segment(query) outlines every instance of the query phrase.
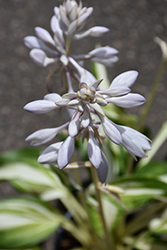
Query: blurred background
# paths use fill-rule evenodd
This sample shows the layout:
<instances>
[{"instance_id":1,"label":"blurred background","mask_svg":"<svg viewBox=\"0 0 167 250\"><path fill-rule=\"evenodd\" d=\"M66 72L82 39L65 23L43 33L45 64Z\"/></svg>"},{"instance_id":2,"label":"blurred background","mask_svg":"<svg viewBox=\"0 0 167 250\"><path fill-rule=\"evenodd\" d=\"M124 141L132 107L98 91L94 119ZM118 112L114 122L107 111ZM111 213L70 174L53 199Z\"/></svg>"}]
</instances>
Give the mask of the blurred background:
<instances>
[{"instance_id":1,"label":"blurred background","mask_svg":"<svg viewBox=\"0 0 167 250\"><path fill-rule=\"evenodd\" d=\"M53 14L53 7L63 2L56 0L15 0L6 1L0 0L0 41L1 45L0 54L0 118L0 152L16 149L27 146L25 139L28 135L37 130L42 128L53 127L61 124L60 116L64 119L65 114L56 112L50 114L38 115L31 114L23 110L23 106L29 102L38 99L42 99L47 92L46 87L46 79L49 72L49 68L40 68L33 63L29 57L29 50L23 45L23 37L30 35L34 35L34 26L40 26L50 31L50 19ZM108 72L110 81L117 75L125 71L133 69L139 71L139 76L133 87L133 92L137 92L147 97L161 62L161 52L159 47L154 41L155 35L167 41L167 0L141 0L137 1L129 0L94 0L90 1L86 0L82 2L84 6L94 6L94 11L88 23L88 27L99 25L108 27L111 31L100 38L87 38L80 41L75 47L75 53L81 53L88 52L94 48L97 42L104 46L108 45L119 50L119 60L112 68L108 68ZM145 124L150 128L152 138L160 128L163 121L166 120L167 94L166 88L167 84L167 71L163 76L162 80L149 115ZM164 146L156 157L163 160L166 156L166 146ZM61 93L61 83L58 76L55 81L57 92ZM141 107L128 111L133 114L140 114Z\"/></svg>"}]
</instances>

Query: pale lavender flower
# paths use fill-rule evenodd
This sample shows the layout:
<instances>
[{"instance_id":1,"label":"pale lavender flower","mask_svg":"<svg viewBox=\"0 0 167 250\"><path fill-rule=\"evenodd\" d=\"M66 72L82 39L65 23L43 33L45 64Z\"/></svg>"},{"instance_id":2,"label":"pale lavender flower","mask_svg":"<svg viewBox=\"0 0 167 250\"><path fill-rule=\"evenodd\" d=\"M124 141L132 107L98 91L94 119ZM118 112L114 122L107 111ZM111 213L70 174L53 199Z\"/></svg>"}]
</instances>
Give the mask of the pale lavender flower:
<instances>
[{"instance_id":1,"label":"pale lavender flower","mask_svg":"<svg viewBox=\"0 0 167 250\"><path fill-rule=\"evenodd\" d=\"M61 169L67 166L71 160L72 157L74 152L75 144L75 138L70 136L67 137L67 138L62 144L59 149L58 153L57 162L60 169Z\"/></svg>"},{"instance_id":2,"label":"pale lavender flower","mask_svg":"<svg viewBox=\"0 0 167 250\"><path fill-rule=\"evenodd\" d=\"M119 131L122 137L122 144L133 157L136 161L137 160L136 156L142 158L146 157L145 152L146 151L151 150L151 148L150 144L151 140L147 137L139 132L129 127L124 126L120 126L115 124L116 127Z\"/></svg>"},{"instance_id":3,"label":"pale lavender flower","mask_svg":"<svg viewBox=\"0 0 167 250\"><path fill-rule=\"evenodd\" d=\"M93 61L98 62L106 66L110 66L118 60L117 56L118 52L117 50L108 46L100 48L93 50L86 54L80 55L70 55L70 49L71 39L80 39L89 35L97 37L102 35L109 30L105 27L97 26L91 28L83 32L80 32L94 9L91 6L90 8L82 7L82 2L78 5L76 1L72 0L66 0L59 8L57 7L54 8L55 15L51 19L50 25L53 33L53 38L48 31L43 28L39 27L35 27L35 32L36 36L28 36L24 38L24 42L27 47L30 48L30 57L38 66L45 67L51 64L55 64L61 68L60 72L66 75L68 86L68 92L72 92L73 90L71 79L72 76L79 81L88 81L93 82L97 79L88 71L79 65L80 62L89 59Z\"/></svg>"},{"instance_id":4,"label":"pale lavender flower","mask_svg":"<svg viewBox=\"0 0 167 250\"><path fill-rule=\"evenodd\" d=\"M93 11L93 7L85 8L87 7L82 7L82 3L80 0L79 6L75 0L66 0L59 8L57 7L54 8L55 15L58 20L59 24L60 27L65 34L72 38L76 39L80 39L89 35L92 36L96 36L94 37L100 36L110 30L106 28L107 27L97 26L93 27L83 32L80 32L83 28Z\"/></svg>"},{"instance_id":5,"label":"pale lavender flower","mask_svg":"<svg viewBox=\"0 0 167 250\"><path fill-rule=\"evenodd\" d=\"M46 95L43 100L32 102L26 105L25 109L34 113L43 113L47 110L50 111L49 106L55 105L54 108L65 107L74 110L74 113L69 123L67 123L58 128L41 130L34 133L27 138L28 141L35 141L34 145L40 145L53 139L60 130L68 126L68 133L69 135L59 148L51 145L44 151L39 159L40 162L45 162L44 157L46 154L49 163L54 159L58 164L59 168L63 168L68 165L73 155L75 146L75 140L76 136L80 136L84 141L85 137L88 140L87 151L90 162L96 169L100 169L97 171L100 180L105 180L108 169L108 165L107 160L104 154L101 150L99 144L101 141L101 136L98 131L99 125L102 125L105 134L111 141L119 145L123 145L136 160L136 157L145 157L145 150L151 150L150 141L147 137L132 129L124 126L117 125L108 119L105 115L101 106L105 106L109 103L115 103L119 106L124 107L135 107L145 103L145 98L138 94L130 94L130 88L136 80L138 73L135 71L129 71L121 74L112 81L110 87L106 90L100 90L99 86L102 80L87 84L86 82L81 82L79 85L79 90L76 92L71 92L63 95L62 97L54 93ZM48 107L43 107L43 101L50 102L45 104ZM96 121L93 117L95 115L101 121ZM102 170L103 166L105 169L104 173ZM53 152L55 149L55 155Z\"/></svg>"},{"instance_id":6,"label":"pale lavender flower","mask_svg":"<svg viewBox=\"0 0 167 250\"><path fill-rule=\"evenodd\" d=\"M52 144L44 150L38 158L38 162L42 164L47 164L45 163L50 164L55 163L57 160L58 153L59 149L63 142L60 142Z\"/></svg>"},{"instance_id":7,"label":"pale lavender flower","mask_svg":"<svg viewBox=\"0 0 167 250\"><path fill-rule=\"evenodd\" d=\"M32 146L38 146L46 143L53 139L59 132L68 126L69 122L64 124L63 125L56 128L52 128L42 129L37 131L30 135L26 138L26 141L30 142Z\"/></svg>"}]
</instances>

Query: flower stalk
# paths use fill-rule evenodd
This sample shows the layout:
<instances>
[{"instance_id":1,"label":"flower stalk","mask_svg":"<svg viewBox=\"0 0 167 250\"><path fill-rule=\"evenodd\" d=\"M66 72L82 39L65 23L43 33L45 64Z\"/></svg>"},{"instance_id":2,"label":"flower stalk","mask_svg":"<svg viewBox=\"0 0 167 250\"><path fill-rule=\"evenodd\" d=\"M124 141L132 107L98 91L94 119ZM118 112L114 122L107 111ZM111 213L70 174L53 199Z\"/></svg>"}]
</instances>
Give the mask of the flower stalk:
<instances>
[{"instance_id":1,"label":"flower stalk","mask_svg":"<svg viewBox=\"0 0 167 250\"><path fill-rule=\"evenodd\" d=\"M106 239L106 244L107 250L111 250L112 249L114 250L113 245L111 239L111 235L107 227L106 222L104 215L102 202L101 193L98 187L99 183L98 181L97 174L93 166L91 168L92 178L94 183L96 195L99 206L99 213L101 218L102 224L104 230L104 234Z\"/></svg>"}]
</instances>

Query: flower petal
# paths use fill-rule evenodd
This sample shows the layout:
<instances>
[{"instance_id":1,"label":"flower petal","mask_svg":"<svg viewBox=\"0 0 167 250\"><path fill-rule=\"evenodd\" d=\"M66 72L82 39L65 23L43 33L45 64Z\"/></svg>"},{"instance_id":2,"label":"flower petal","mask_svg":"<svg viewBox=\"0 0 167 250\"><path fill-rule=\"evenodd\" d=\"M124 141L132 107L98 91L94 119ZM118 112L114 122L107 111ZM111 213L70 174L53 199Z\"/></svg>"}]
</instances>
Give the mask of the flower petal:
<instances>
[{"instance_id":1,"label":"flower petal","mask_svg":"<svg viewBox=\"0 0 167 250\"><path fill-rule=\"evenodd\" d=\"M118 57L116 56L112 56L114 57L104 59L98 58L95 57L91 59L92 61L102 64L107 67L111 67L113 64L114 63L118 61Z\"/></svg>"},{"instance_id":2,"label":"flower petal","mask_svg":"<svg viewBox=\"0 0 167 250\"><path fill-rule=\"evenodd\" d=\"M73 117L70 123L69 122L68 132L71 137L73 137L77 135L79 131L80 124L79 120L80 116L80 112L76 112Z\"/></svg>"},{"instance_id":3,"label":"flower petal","mask_svg":"<svg viewBox=\"0 0 167 250\"><path fill-rule=\"evenodd\" d=\"M24 109L35 114L41 114L46 113L58 107L53 103L53 102L45 100L36 100L38 101L34 101L29 103L24 106Z\"/></svg>"},{"instance_id":4,"label":"flower petal","mask_svg":"<svg viewBox=\"0 0 167 250\"><path fill-rule=\"evenodd\" d=\"M56 162L58 153L58 151L63 142L60 142L52 144L44 150L38 158L38 162L42 164L50 164Z\"/></svg>"},{"instance_id":5,"label":"flower petal","mask_svg":"<svg viewBox=\"0 0 167 250\"><path fill-rule=\"evenodd\" d=\"M128 71L121 74L116 77L112 82L110 87L115 87L122 86L131 87L133 85L137 78L138 74L138 72L133 70L129 71Z\"/></svg>"},{"instance_id":6,"label":"flower petal","mask_svg":"<svg viewBox=\"0 0 167 250\"><path fill-rule=\"evenodd\" d=\"M89 134L89 138L87 148L87 153L90 161L92 165L96 168L98 168L100 166L101 160L101 151L97 141L94 136L92 132L90 130Z\"/></svg>"},{"instance_id":7,"label":"flower petal","mask_svg":"<svg viewBox=\"0 0 167 250\"><path fill-rule=\"evenodd\" d=\"M131 89L125 86L121 86L119 87L115 87L104 90L98 91L98 93L105 95L112 96L114 97L128 94L131 90L129 90Z\"/></svg>"},{"instance_id":8,"label":"flower petal","mask_svg":"<svg viewBox=\"0 0 167 250\"><path fill-rule=\"evenodd\" d=\"M89 17L92 13L93 12L93 8L92 7L88 7L90 8L87 8L86 12L83 14L79 16L78 21L78 26L81 26L81 24L83 28L83 26L86 22Z\"/></svg>"},{"instance_id":9,"label":"flower petal","mask_svg":"<svg viewBox=\"0 0 167 250\"><path fill-rule=\"evenodd\" d=\"M64 141L59 150L58 155L57 161L58 165L59 168L61 169L66 167L70 161L73 155L74 151L74 146L75 138L73 137L68 136L66 140Z\"/></svg>"},{"instance_id":10,"label":"flower petal","mask_svg":"<svg viewBox=\"0 0 167 250\"><path fill-rule=\"evenodd\" d=\"M105 183L106 179L107 179L108 171L109 168L108 161L104 153L101 151L101 162L99 168L97 169L97 173L100 181L101 183Z\"/></svg>"},{"instance_id":11,"label":"flower petal","mask_svg":"<svg viewBox=\"0 0 167 250\"><path fill-rule=\"evenodd\" d=\"M27 141L31 142L31 145L34 146L42 145L42 144L46 143L51 140L56 136L59 131L57 128L52 128L48 129L42 129L35 132L27 137L26 140Z\"/></svg>"},{"instance_id":12,"label":"flower petal","mask_svg":"<svg viewBox=\"0 0 167 250\"><path fill-rule=\"evenodd\" d=\"M125 108L131 108L139 106L145 103L146 100L145 99L142 95L133 93L129 93L129 94L122 96L118 97L106 98L106 101L110 103L112 103L118 106Z\"/></svg>"},{"instance_id":13,"label":"flower petal","mask_svg":"<svg viewBox=\"0 0 167 250\"><path fill-rule=\"evenodd\" d=\"M91 73L80 66L73 58L69 57L69 60L74 67L75 69L76 67L76 69L80 75L80 82L86 82L88 86L96 82L97 80Z\"/></svg>"},{"instance_id":14,"label":"flower petal","mask_svg":"<svg viewBox=\"0 0 167 250\"><path fill-rule=\"evenodd\" d=\"M109 29L105 27L101 26L97 26L93 27L89 29L90 31L90 36L97 37L101 36L105 33L109 31Z\"/></svg>"},{"instance_id":15,"label":"flower petal","mask_svg":"<svg viewBox=\"0 0 167 250\"><path fill-rule=\"evenodd\" d=\"M99 104L95 103L91 104L93 103L89 103L89 106L97 112L99 112L97 113L103 116L105 116L104 112L100 106Z\"/></svg>"},{"instance_id":16,"label":"flower petal","mask_svg":"<svg viewBox=\"0 0 167 250\"><path fill-rule=\"evenodd\" d=\"M54 55L54 56L58 56L59 54L59 53L51 49L47 46L45 44L41 39L37 38L34 36L28 36L24 38L24 43L28 48L33 49L40 49L50 53Z\"/></svg>"},{"instance_id":17,"label":"flower petal","mask_svg":"<svg viewBox=\"0 0 167 250\"><path fill-rule=\"evenodd\" d=\"M61 99L61 96L59 94L55 93L51 93L46 95L45 94L44 99L50 101L55 102L59 99Z\"/></svg>"},{"instance_id":18,"label":"flower petal","mask_svg":"<svg viewBox=\"0 0 167 250\"><path fill-rule=\"evenodd\" d=\"M26 142L27 141L31 143L31 146L38 146L46 143L53 139L61 130L68 126L69 123L68 122L64 124L63 125L56 128L52 128L42 129L35 132L30 135L26 138Z\"/></svg>"},{"instance_id":19,"label":"flower petal","mask_svg":"<svg viewBox=\"0 0 167 250\"><path fill-rule=\"evenodd\" d=\"M84 111L84 112L82 116L81 117L81 124L83 128L84 128L88 127L91 121L91 119L88 107L86 105Z\"/></svg>"},{"instance_id":20,"label":"flower petal","mask_svg":"<svg viewBox=\"0 0 167 250\"><path fill-rule=\"evenodd\" d=\"M99 114L99 118L100 118L102 123L103 129L107 137L113 142L119 145L122 144L122 139L121 135L119 131L113 122L108 119L107 117L100 115Z\"/></svg>"},{"instance_id":21,"label":"flower petal","mask_svg":"<svg viewBox=\"0 0 167 250\"><path fill-rule=\"evenodd\" d=\"M43 67L44 67L52 63L54 63L58 60L54 58L49 58L47 57L45 52L43 50L39 49L32 49L30 52L30 56L31 58L38 66Z\"/></svg>"},{"instance_id":22,"label":"flower petal","mask_svg":"<svg viewBox=\"0 0 167 250\"><path fill-rule=\"evenodd\" d=\"M118 51L115 49L109 46L104 46L106 47L100 47L93 50L88 53L90 55L94 57L96 57L100 59L104 59L109 58L118 54Z\"/></svg>"},{"instance_id":23,"label":"flower petal","mask_svg":"<svg viewBox=\"0 0 167 250\"><path fill-rule=\"evenodd\" d=\"M60 28L58 18L54 15L51 19L50 26L51 24L51 28L53 32L58 38L62 43L64 41L63 34L62 30Z\"/></svg>"},{"instance_id":24,"label":"flower petal","mask_svg":"<svg viewBox=\"0 0 167 250\"><path fill-rule=\"evenodd\" d=\"M120 132L122 136L122 144L132 156L136 159L136 156L143 158L146 157L144 150L151 150L151 147L149 141L150 141L149 138L148 138L139 132L135 130L125 126L122 126L116 125L117 128Z\"/></svg>"},{"instance_id":25,"label":"flower petal","mask_svg":"<svg viewBox=\"0 0 167 250\"><path fill-rule=\"evenodd\" d=\"M44 29L40 27L35 27L35 32L38 37L43 41L51 44L54 46L55 46L55 43L53 39L47 30Z\"/></svg>"}]
</instances>

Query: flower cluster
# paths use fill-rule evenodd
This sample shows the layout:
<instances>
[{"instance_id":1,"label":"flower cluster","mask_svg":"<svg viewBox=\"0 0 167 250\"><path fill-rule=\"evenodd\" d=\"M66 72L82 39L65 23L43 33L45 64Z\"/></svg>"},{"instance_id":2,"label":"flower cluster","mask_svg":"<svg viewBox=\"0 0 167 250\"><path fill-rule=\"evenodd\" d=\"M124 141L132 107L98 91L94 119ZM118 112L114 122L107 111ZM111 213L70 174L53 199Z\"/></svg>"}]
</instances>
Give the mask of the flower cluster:
<instances>
[{"instance_id":1,"label":"flower cluster","mask_svg":"<svg viewBox=\"0 0 167 250\"><path fill-rule=\"evenodd\" d=\"M75 77L79 81L83 75L91 81L94 82L95 80L94 76L89 72L78 64L78 62L89 59L92 61L98 62L106 66L112 66L112 64L118 60L117 56L118 52L117 50L111 47L107 46L95 49L86 54L76 55L70 55L69 53L71 41L74 39L80 39L89 36L98 37L109 31L109 29L105 27L101 26L96 26L89 29L83 32L80 32L84 26L92 12L94 8L85 8L87 7L82 8L82 4L80 1L79 7L75 0L66 0L64 4L54 8L55 15L51 19L50 25L53 33L53 38L48 31L40 27L35 27L35 32L36 36L28 36L24 38L24 42L27 47L31 49L30 54L31 59L35 62L38 66L45 67L50 64L55 64L61 66L61 72L64 73L63 68L65 71L66 77L69 78L69 73L70 71L70 76ZM68 79L68 86L69 92L71 89L71 85Z\"/></svg>"},{"instance_id":2,"label":"flower cluster","mask_svg":"<svg viewBox=\"0 0 167 250\"><path fill-rule=\"evenodd\" d=\"M97 173L101 182L105 182L108 171L108 161L101 148L102 137L99 131L99 127L102 126L105 135L113 142L119 145L123 145L135 159L138 157L145 157L145 150L151 150L148 138L135 130L125 126L121 126L114 123L106 117L104 112L101 106L105 106L109 103L125 108L130 108L138 106L145 102L145 98L138 94L132 93L130 88L134 83L138 75L137 71L128 71L121 74L114 79L108 89L104 90L100 89L101 80L97 80L92 74L77 62L86 59L90 59L106 66L111 66L113 62L117 61L117 50L108 46L95 49L86 54L76 55L69 55L69 50L71 39L80 39L89 35L94 36L100 36L109 30L104 27L99 26L91 28L86 31L81 31L92 12L94 8L83 8L81 2L79 5L73 0L68 0L58 7L54 8L55 15L51 18L51 27L54 34L53 39L48 32L42 28L36 27L35 30L37 37L25 37L25 44L31 49L30 56L39 66L46 66L51 63L58 63L62 66L68 85L68 93L61 96L57 93L52 93L45 95L43 100L39 100L28 103L24 108L28 111L37 114L42 114L61 107L65 107L69 110L72 111L70 121L56 128L50 128L39 130L29 136L25 139L35 146L41 145L50 141L63 129L68 129L68 136L65 141L52 144L44 150L38 159L38 163L53 163L57 162L59 168L61 169L67 166L71 160L75 147L75 140L80 136L83 141L87 138L87 154L92 165L97 169ZM78 83L78 91L74 92L71 79L74 75ZM45 43L49 43L53 48L48 47ZM47 57L46 53L49 53L52 57Z\"/></svg>"}]
</instances>

